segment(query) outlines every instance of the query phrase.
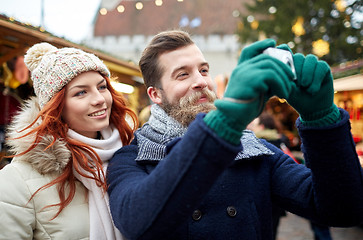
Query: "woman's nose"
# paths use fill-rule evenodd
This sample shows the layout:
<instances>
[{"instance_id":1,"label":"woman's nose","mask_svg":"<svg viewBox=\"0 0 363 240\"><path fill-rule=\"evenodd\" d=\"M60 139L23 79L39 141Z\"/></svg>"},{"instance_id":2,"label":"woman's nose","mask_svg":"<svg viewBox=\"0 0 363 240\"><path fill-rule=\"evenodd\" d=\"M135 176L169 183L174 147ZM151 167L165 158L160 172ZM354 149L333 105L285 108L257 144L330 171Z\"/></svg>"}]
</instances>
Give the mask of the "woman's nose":
<instances>
[{"instance_id":1,"label":"woman's nose","mask_svg":"<svg viewBox=\"0 0 363 240\"><path fill-rule=\"evenodd\" d=\"M99 91L96 91L94 95L92 97L92 104L95 105L99 105L104 103L105 102L105 98L104 97Z\"/></svg>"}]
</instances>

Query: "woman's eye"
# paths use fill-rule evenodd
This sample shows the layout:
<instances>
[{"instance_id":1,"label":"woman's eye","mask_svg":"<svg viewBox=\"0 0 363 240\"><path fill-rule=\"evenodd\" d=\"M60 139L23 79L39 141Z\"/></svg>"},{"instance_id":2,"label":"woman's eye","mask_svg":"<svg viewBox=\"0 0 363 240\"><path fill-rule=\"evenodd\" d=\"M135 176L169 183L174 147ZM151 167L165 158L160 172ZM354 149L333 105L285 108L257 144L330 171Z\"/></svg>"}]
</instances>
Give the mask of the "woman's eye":
<instances>
[{"instance_id":1,"label":"woman's eye","mask_svg":"<svg viewBox=\"0 0 363 240\"><path fill-rule=\"evenodd\" d=\"M103 90L107 89L107 85L101 85L99 88L99 90Z\"/></svg>"},{"instance_id":2,"label":"woman's eye","mask_svg":"<svg viewBox=\"0 0 363 240\"><path fill-rule=\"evenodd\" d=\"M87 91L83 90L78 92L74 95L77 96L81 96L87 93L85 92Z\"/></svg>"}]
</instances>

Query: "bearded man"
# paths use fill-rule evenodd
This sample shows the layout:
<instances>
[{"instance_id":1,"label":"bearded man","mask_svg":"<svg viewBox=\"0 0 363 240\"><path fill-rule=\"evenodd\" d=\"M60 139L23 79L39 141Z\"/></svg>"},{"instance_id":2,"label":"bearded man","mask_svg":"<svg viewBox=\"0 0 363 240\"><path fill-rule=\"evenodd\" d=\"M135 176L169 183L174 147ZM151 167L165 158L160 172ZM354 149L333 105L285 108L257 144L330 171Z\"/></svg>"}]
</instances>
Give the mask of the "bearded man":
<instances>
[{"instance_id":1,"label":"bearded man","mask_svg":"<svg viewBox=\"0 0 363 240\"><path fill-rule=\"evenodd\" d=\"M337 108L333 102L332 78L329 66L312 55L304 56L300 54L293 54L296 77L287 65L277 59L262 53L265 49L276 46L275 41L270 39L254 43L243 50L238 64L232 74L223 98L215 101L214 84L209 73L209 66L202 53L186 32L176 30L158 33L144 51L139 63L149 96L153 103L149 121L136 131L134 141L128 146L121 147L109 164L107 178L109 184L110 206L114 223L127 239L272 239L272 203L291 212L324 225L345 227L359 224L363 219L363 176L350 131L349 113ZM307 166L300 165L280 150L267 142L257 138L251 131L245 130L247 125L260 114L267 100L273 96L285 98L300 114L297 124L302 141ZM278 47L290 51L286 44Z\"/></svg>"}]
</instances>

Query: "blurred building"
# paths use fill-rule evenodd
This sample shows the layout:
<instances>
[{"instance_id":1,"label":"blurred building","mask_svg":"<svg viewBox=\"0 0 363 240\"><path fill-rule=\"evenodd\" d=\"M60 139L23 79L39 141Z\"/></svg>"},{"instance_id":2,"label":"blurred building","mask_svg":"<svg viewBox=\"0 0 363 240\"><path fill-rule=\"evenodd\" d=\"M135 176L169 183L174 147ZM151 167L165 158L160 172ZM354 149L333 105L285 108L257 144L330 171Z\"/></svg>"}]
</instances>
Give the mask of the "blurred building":
<instances>
[{"instance_id":1,"label":"blurred building","mask_svg":"<svg viewBox=\"0 0 363 240\"><path fill-rule=\"evenodd\" d=\"M218 78L223 80L230 75L231 72L236 65L241 47L235 34L241 13L245 13L246 11L244 4L252 0L249 0L147 0L141 1L102 0L99 13L95 20L93 38L85 41L87 45L113 54L116 56L121 56L138 63L141 53L147 44L154 35L161 31L179 28L183 29L189 32L195 42L204 54L211 67L210 71L213 78Z\"/></svg>"}]
</instances>

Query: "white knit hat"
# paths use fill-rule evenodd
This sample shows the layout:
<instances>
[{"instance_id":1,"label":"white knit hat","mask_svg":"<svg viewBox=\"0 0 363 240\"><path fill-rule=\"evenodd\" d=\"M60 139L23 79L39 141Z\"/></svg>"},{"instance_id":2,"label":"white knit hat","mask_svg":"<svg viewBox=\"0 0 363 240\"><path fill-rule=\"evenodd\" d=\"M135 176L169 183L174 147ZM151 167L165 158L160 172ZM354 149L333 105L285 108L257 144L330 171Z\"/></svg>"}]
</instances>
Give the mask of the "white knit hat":
<instances>
[{"instance_id":1,"label":"white knit hat","mask_svg":"<svg viewBox=\"0 0 363 240\"><path fill-rule=\"evenodd\" d=\"M67 84L78 75L84 72L93 71L98 71L104 76L110 77L110 73L108 69L100 59L94 55L75 48L63 48L59 49L48 43L43 42L32 46L27 52L24 58L24 61L26 65L31 72L31 80L32 78L35 93L39 99L40 106L42 107L57 93Z\"/></svg>"}]
</instances>

